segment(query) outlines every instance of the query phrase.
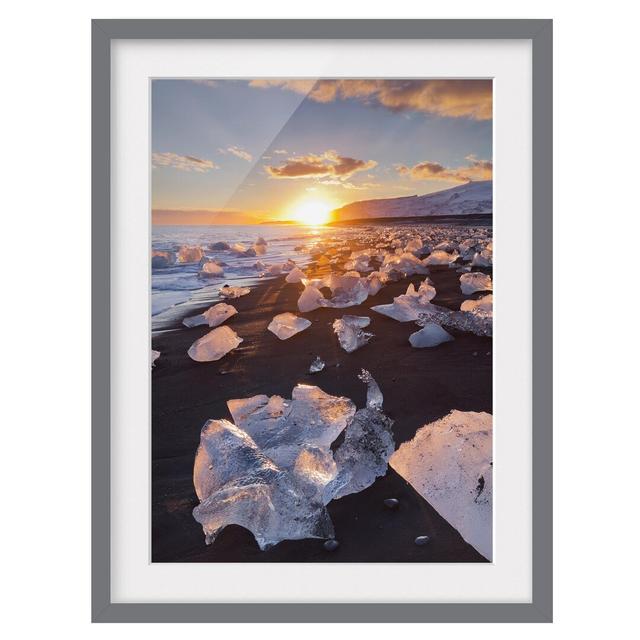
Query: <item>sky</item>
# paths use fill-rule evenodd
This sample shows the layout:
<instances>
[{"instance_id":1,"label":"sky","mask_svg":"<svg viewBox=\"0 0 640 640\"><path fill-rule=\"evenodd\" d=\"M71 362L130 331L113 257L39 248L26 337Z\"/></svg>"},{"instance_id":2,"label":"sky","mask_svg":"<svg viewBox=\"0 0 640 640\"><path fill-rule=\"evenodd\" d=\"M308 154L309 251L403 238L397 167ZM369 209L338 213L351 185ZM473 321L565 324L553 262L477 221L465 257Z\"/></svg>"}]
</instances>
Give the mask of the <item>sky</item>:
<instances>
[{"instance_id":1,"label":"sky","mask_svg":"<svg viewBox=\"0 0 640 640\"><path fill-rule=\"evenodd\" d=\"M327 221L329 211L354 201L424 194L492 177L492 89L490 80L288 79L219 80L215 79L157 79L152 82L152 203L154 224L241 224L291 220L311 223Z\"/></svg>"}]
</instances>

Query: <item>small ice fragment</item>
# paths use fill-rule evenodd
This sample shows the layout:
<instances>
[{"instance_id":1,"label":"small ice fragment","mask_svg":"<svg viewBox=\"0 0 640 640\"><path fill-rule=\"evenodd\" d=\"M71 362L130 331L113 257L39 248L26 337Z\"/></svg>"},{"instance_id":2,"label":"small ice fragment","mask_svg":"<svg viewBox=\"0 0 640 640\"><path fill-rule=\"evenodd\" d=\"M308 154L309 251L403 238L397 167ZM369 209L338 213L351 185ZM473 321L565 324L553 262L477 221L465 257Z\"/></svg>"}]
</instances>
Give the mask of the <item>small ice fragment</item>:
<instances>
[{"instance_id":1,"label":"small ice fragment","mask_svg":"<svg viewBox=\"0 0 640 640\"><path fill-rule=\"evenodd\" d=\"M391 510L396 510L399 506L399 502L397 499L393 498L389 498L384 500L384 506Z\"/></svg>"},{"instance_id":2,"label":"small ice fragment","mask_svg":"<svg viewBox=\"0 0 640 640\"><path fill-rule=\"evenodd\" d=\"M160 351L154 350L152 348L151 353L151 367L153 368L155 365L155 361L160 357L161 353Z\"/></svg>"},{"instance_id":3,"label":"small ice fragment","mask_svg":"<svg viewBox=\"0 0 640 640\"><path fill-rule=\"evenodd\" d=\"M220 295L226 298L233 299L249 294L251 290L247 287L238 287L234 286L224 285L219 291Z\"/></svg>"},{"instance_id":4,"label":"small ice fragment","mask_svg":"<svg viewBox=\"0 0 640 640\"><path fill-rule=\"evenodd\" d=\"M463 294L468 295L478 291L492 290L492 281L490 276L480 272L464 273L460 277L460 287Z\"/></svg>"},{"instance_id":5,"label":"small ice fragment","mask_svg":"<svg viewBox=\"0 0 640 640\"><path fill-rule=\"evenodd\" d=\"M208 262L203 265L199 274L202 277L221 277L224 275L224 271L222 267L214 262Z\"/></svg>"},{"instance_id":6,"label":"small ice fragment","mask_svg":"<svg viewBox=\"0 0 640 640\"><path fill-rule=\"evenodd\" d=\"M307 285L298 299L298 309L303 313L311 311L326 305L327 301L319 290L313 286Z\"/></svg>"},{"instance_id":7,"label":"small ice fragment","mask_svg":"<svg viewBox=\"0 0 640 640\"><path fill-rule=\"evenodd\" d=\"M302 281L306 277L303 271L297 267L294 267L289 273L284 280L288 283L298 283Z\"/></svg>"},{"instance_id":8,"label":"small ice fragment","mask_svg":"<svg viewBox=\"0 0 640 640\"><path fill-rule=\"evenodd\" d=\"M195 361L200 362L206 362L219 360L225 355L237 347L243 340L232 329L227 326L221 326L214 329L192 344L188 351L188 355Z\"/></svg>"},{"instance_id":9,"label":"small ice fragment","mask_svg":"<svg viewBox=\"0 0 640 640\"><path fill-rule=\"evenodd\" d=\"M410 344L416 348L434 347L445 342L452 341L454 338L438 324L431 322L429 322L420 330L410 335L409 340Z\"/></svg>"},{"instance_id":10,"label":"small ice fragment","mask_svg":"<svg viewBox=\"0 0 640 640\"><path fill-rule=\"evenodd\" d=\"M230 249L230 245L226 242L220 241L209 244L209 248L213 251L226 250Z\"/></svg>"},{"instance_id":11,"label":"small ice fragment","mask_svg":"<svg viewBox=\"0 0 640 640\"><path fill-rule=\"evenodd\" d=\"M325 363L318 355L311 364L309 368L309 372L312 373L317 373L321 371L325 368Z\"/></svg>"},{"instance_id":12,"label":"small ice fragment","mask_svg":"<svg viewBox=\"0 0 640 640\"><path fill-rule=\"evenodd\" d=\"M229 318L237 314L237 310L231 305L224 303L220 303L211 307L201 314L194 316L188 317L183 320L183 325L187 327L193 327L206 324L213 328L218 326L223 323Z\"/></svg>"},{"instance_id":13,"label":"small ice fragment","mask_svg":"<svg viewBox=\"0 0 640 640\"><path fill-rule=\"evenodd\" d=\"M367 407L374 409L381 410L383 403L383 396L379 386L368 370L362 369L358 377L363 382L367 385Z\"/></svg>"},{"instance_id":14,"label":"small ice fragment","mask_svg":"<svg viewBox=\"0 0 640 640\"><path fill-rule=\"evenodd\" d=\"M262 237L258 237L258 238L255 243L255 245L260 245L267 246L267 241Z\"/></svg>"},{"instance_id":15,"label":"small ice fragment","mask_svg":"<svg viewBox=\"0 0 640 640\"><path fill-rule=\"evenodd\" d=\"M340 319L335 320L333 324L333 328L338 338L339 344L346 352L350 353L367 344L374 334L362 331L362 329L369 325L370 321L369 317L345 315Z\"/></svg>"},{"instance_id":16,"label":"small ice fragment","mask_svg":"<svg viewBox=\"0 0 640 640\"><path fill-rule=\"evenodd\" d=\"M471 262L471 266L476 267L492 267L492 252L486 249L481 252L475 254Z\"/></svg>"},{"instance_id":17,"label":"small ice fragment","mask_svg":"<svg viewBox=\"0 0 640 640\"><path fill-rule=\"evenodd\" d=\"M336 550L339 546L339 542L337 540L333 539L329 539L324 542L323 546L326 551L332 552Z\"/></svg>"},{"instance_id":18,"label":"small ice fragment","mask_svg":"<svg viewBox=\"0 0 640 640\"><path fill-rule=\"evenodd\" d=\"M420 428L412 440L401 445L389 460L390 466L407 481L461 534L463 538L489 560L492 560L492 415L482 412L463 412L455 410L443 418Z\"/></svg>"},{"instance_id":19,"label":"small ice fragment","mask_svg":"<svg viewBox=\"0 0 640 640\"><path fill-rule=\"evenodd\" d=\"M268 330L275 334L280 340L285 340L306 329L311 325L311 321L297 316L289 312L287 312L276 315L268 326Z\"/></svg>"},{"instance_id":20,"label":"small ice fragment","mask_svg":"<svg viewBox=\"0 0 640 640\"><path fill-rule=\"evenodd\" d=\"M423 535L415 538L414 543L418 546L423 546L427 544L430 540L429 536Z\"/></svg>"}]
</instances>

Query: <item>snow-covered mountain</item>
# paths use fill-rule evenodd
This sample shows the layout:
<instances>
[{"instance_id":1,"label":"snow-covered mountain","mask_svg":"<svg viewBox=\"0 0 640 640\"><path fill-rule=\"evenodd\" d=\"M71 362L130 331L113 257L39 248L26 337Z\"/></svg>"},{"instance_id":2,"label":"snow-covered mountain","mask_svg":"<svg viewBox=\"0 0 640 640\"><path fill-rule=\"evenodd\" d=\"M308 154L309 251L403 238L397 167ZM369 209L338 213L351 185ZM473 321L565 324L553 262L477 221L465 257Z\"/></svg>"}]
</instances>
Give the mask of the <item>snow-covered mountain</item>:
<instances>
[{"instance_id":1,"label":"snow-covered mountain","mask_svg":"<svg viewBox=\"0 0 640 640\"><path fill-rule=\"evenodd\" d=\"M333 211L335 221L375 218L398 217L466 215L473 214L492 214L492 180L472 182L448 189L426 195L361 201L351 203Z\"/></svg>"}]
</instances>

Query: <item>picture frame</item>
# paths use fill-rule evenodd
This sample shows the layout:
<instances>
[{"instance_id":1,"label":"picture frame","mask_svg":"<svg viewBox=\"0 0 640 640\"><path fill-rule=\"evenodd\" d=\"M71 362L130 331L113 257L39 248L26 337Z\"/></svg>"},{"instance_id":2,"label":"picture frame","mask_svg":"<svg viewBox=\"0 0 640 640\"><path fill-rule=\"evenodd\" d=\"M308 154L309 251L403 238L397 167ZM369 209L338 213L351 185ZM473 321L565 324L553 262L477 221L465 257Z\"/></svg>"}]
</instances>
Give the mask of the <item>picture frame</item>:
<instances>
[{"instance_id":1,"label":"picture frame","mask_svg":"<svg viewBox=\"0 0 640 640\"><path fill-rule=\"evenodd\" d=\"M92 369L92 621L101 622L552 622L552 170L552 20L93 20L92 25ZM532 379L532 599L530 603L277 603L115 603L111 597L111 464L110 445L111 427L110 362L111 230L111 41L123 39L140 40L225 39L268 40L308 39L391 40L416 39L512 39L531 40L532 50L532 246L533 256Z\"/></svg>"}]
</instances>

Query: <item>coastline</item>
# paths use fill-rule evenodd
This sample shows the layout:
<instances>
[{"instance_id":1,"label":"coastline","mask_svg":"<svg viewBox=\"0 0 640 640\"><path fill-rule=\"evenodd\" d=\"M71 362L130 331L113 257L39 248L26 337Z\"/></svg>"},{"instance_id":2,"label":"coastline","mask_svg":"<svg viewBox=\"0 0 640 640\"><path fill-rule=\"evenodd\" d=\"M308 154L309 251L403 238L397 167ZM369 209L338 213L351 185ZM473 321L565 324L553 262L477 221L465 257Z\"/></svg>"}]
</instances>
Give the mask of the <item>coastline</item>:
<instances>
[{"instance_id":1,"label":"coastline","mask_svg":"<svg viewBox=\"0 0 640 640\"><path fill-rule=\"evenodd\" d=\"M253 287L250 294L231 302L239 312L226 322L245 342L218 362L200 363L191 361L186 352L192 342L209 331L208 327L182 328L180 319L153 337L153 348L162 353L152 374L152 562L486 562L418 493L391 469L366 490L331 502L328 507L340 546L333 554L324 550L321 540L284 541L265 552L259 550L250 532L236 526L226 527L213 545L206 547L201 527L190 514L198 502L192 484L193 463L201 428L207 419L229 417L226 400L260 394L288 396L297 382L316 385L328 393L350 397L359 408L365 405L365 387L356 377L362 368L369 369L383 390L385 413L394 420L395 447L412 438L418 428L455 410L492 412L492 339L452 331L455 340L432 349L413 349L407 337L418 329L413 322L401 323L370 310L371 306L388 303L405 291L409 283L419 284L425 276L413 276L387 285L376 296L368 298L363 304L345 309L322 308L302 315L312 321L310 328L284 342L265 329L274 315L288 311L298 313L296 303L303 285L286 284L282 275ZM373 341L352 354L346 353L339 346L330 324L345 314L370 316ZM457 310L464 299L459 286L459 273L447 267L435 267L429 275L438 291L434 303ZM308 374L309 363L318 355L327 363L323 372ZM396 512L384 508L383 499L397 497L401 504ZM430 535L430 544L420 548L412 542L417 535ZM207 302L200 307L188 306L189 315L198 313L211 305Z\"/></svg>"}]
</instances>

